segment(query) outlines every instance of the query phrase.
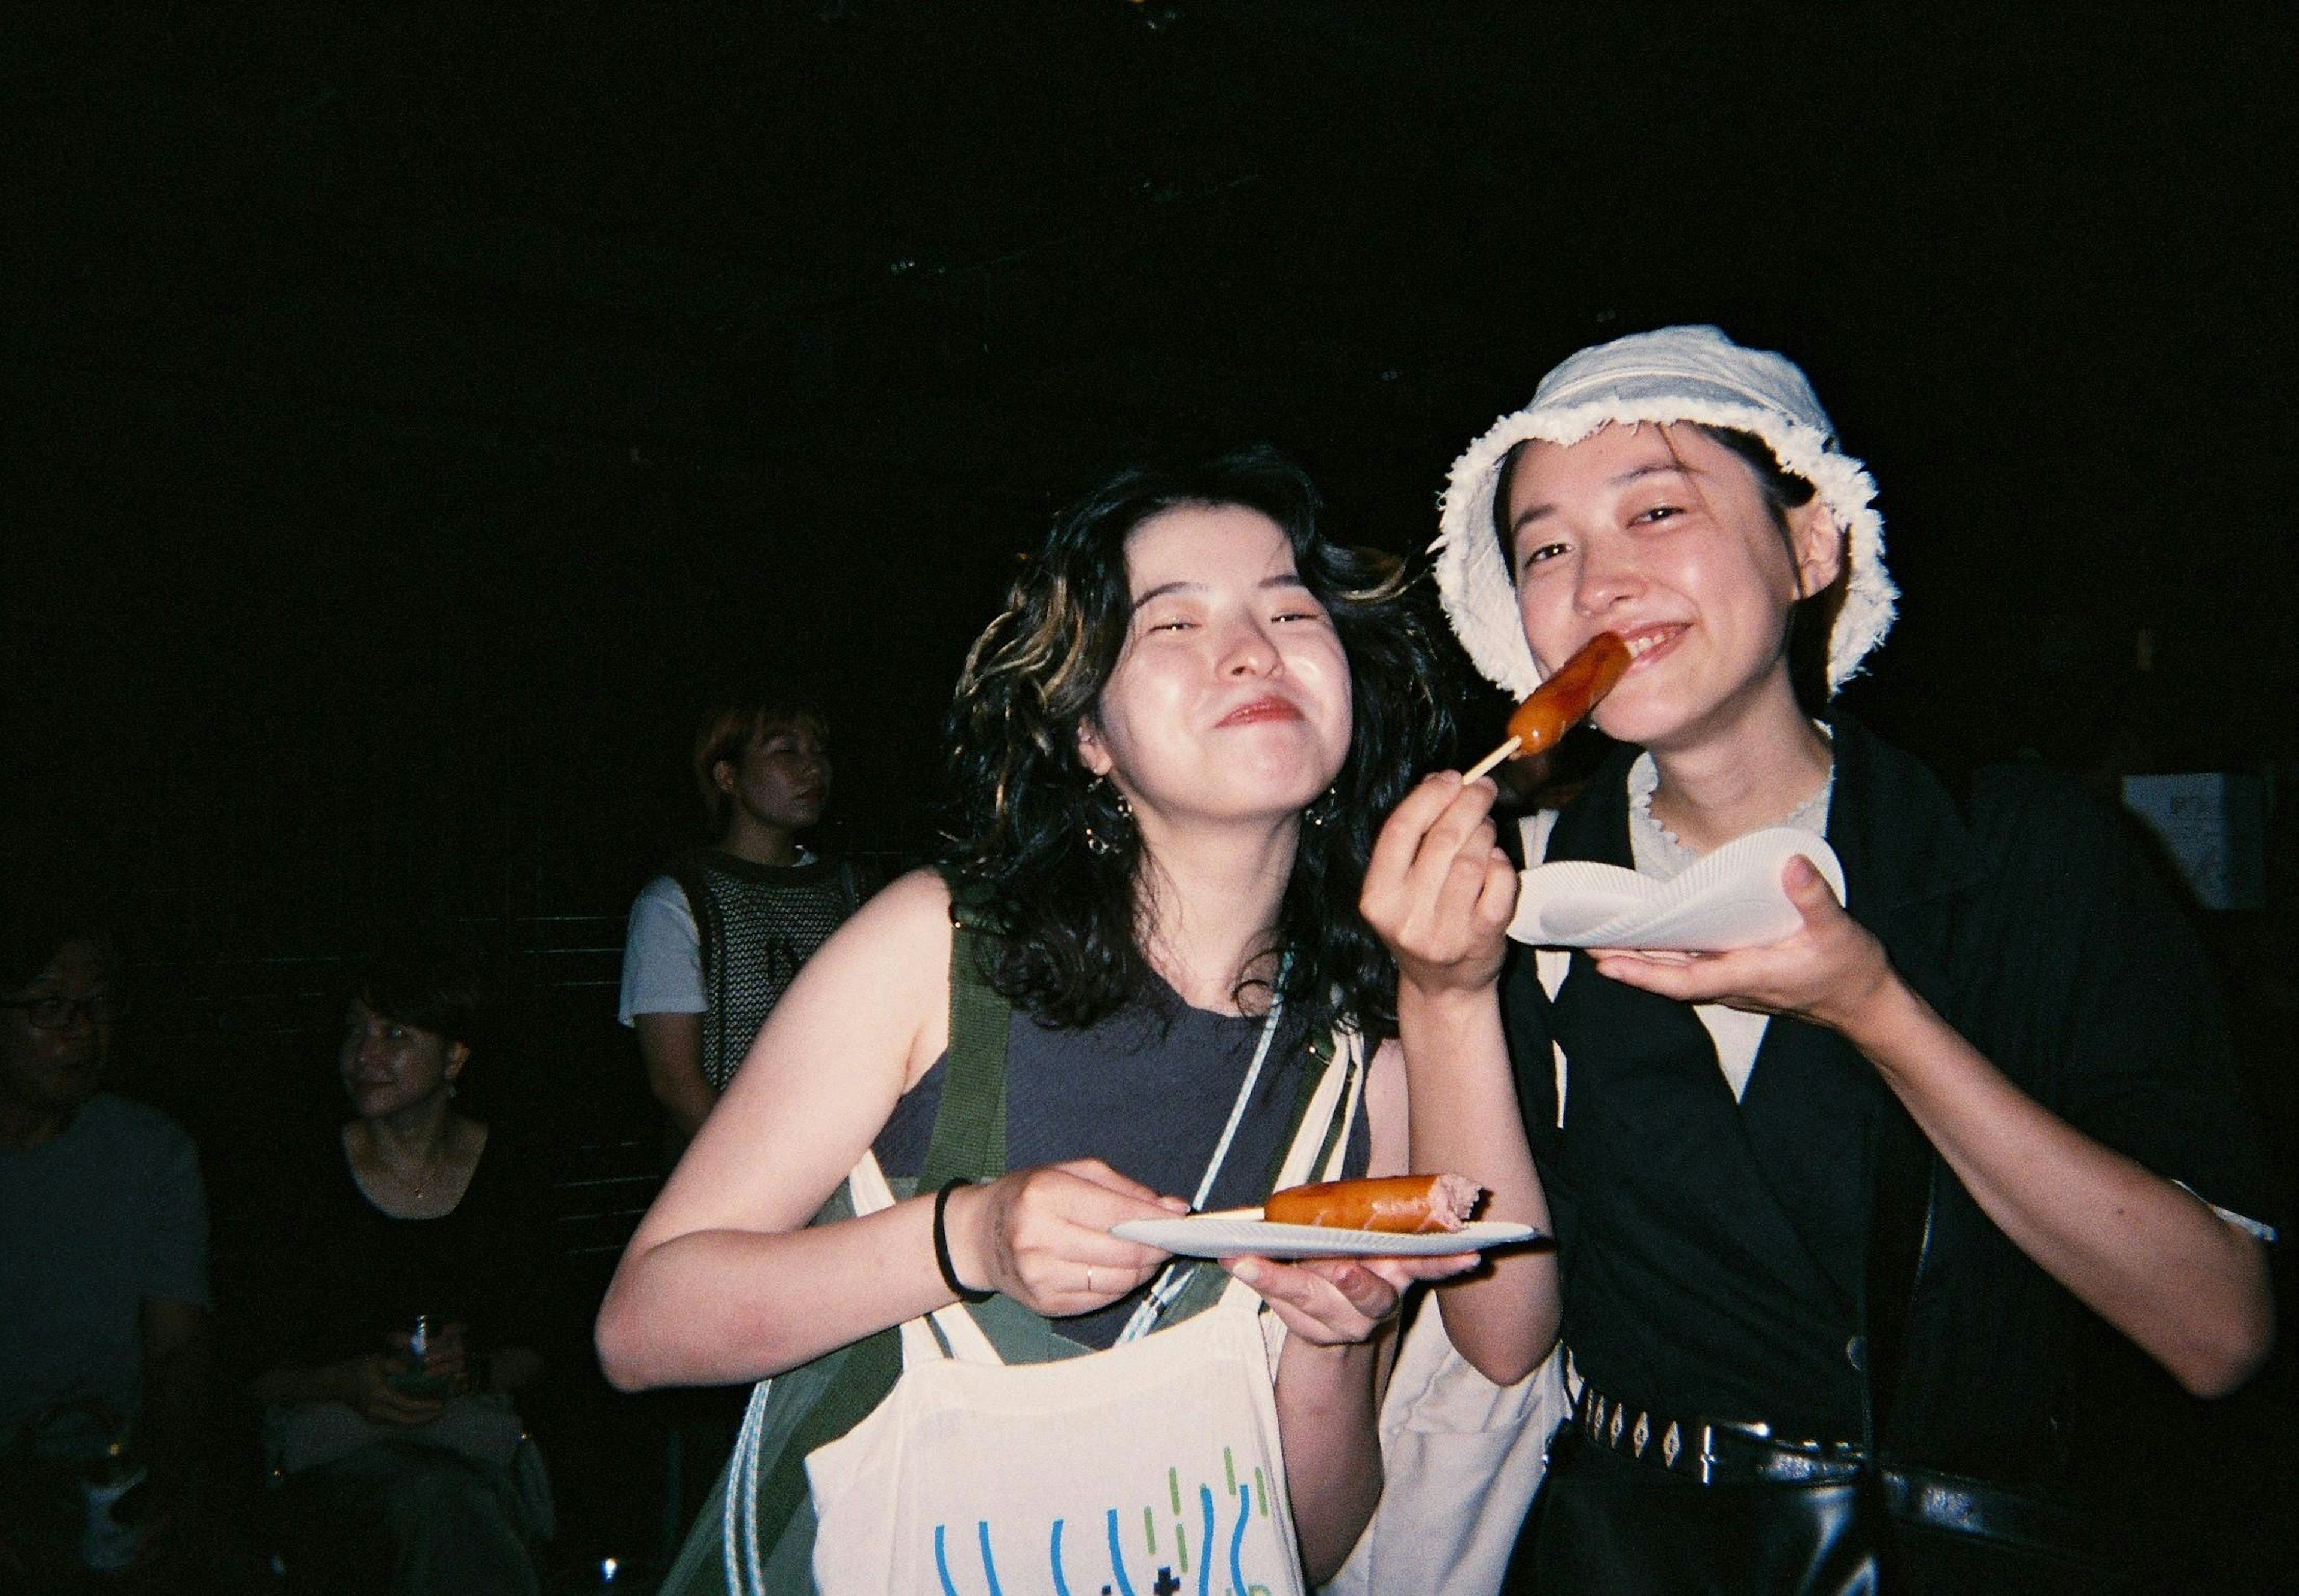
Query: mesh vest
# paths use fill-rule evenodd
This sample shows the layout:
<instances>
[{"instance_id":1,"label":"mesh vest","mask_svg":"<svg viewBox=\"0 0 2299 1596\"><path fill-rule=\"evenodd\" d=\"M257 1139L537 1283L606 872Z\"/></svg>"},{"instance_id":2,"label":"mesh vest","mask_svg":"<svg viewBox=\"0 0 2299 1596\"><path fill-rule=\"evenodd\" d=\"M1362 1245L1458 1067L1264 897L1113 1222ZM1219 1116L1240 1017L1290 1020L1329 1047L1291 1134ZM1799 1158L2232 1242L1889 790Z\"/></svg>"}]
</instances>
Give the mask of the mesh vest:
<instances>
[{"instance_id":1,"label":"mesh vest","mask_svg":"<svg viewBox=\"0 0 2299 1596\"><path fill-rule=\"evenodd\" d=\"M860 895L853 866L844 860L820 860L791 868L758 865L712 850L689 856L673 871L694 913L709 1012L704 1016L702 1068L711 1086L723 1091L765 1020L801 966L858 906Z\"/></svg>"}]
</instances>

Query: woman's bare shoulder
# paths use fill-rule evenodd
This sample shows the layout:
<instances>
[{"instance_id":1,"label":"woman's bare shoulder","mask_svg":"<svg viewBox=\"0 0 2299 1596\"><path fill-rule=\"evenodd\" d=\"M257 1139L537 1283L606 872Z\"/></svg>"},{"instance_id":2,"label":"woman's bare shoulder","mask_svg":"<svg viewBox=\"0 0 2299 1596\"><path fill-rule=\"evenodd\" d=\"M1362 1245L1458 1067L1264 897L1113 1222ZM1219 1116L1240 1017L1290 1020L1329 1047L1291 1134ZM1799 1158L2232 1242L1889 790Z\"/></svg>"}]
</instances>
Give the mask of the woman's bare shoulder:
<instances>
[{"instance_id":1,"label":"woman's bare shoulder","mask_svg":"<svg viewBox=\"0 0 2299 1596\"><path fill-rule=\"evenodd\" d=\"M951 893L943 873L933 868L922 868L901 874L876 894L857 912L857 919L880 911L908 916L926 913L948 924Z\"/></svg>"},{"instance_id":2,"label":"woman's bare shoulder","mask_svg":"<svg viewBox=\"0 0 2299 1596\"><path fill-rule=\"evenodd\" d=\"M948 884L938 871L925 868L901 875L863 903L816 956L856 960L876 965L891 960L915 971L919 959L933 959L938 966L946 964L950 940L951 901Z\"/></svg>"}]
</instances>

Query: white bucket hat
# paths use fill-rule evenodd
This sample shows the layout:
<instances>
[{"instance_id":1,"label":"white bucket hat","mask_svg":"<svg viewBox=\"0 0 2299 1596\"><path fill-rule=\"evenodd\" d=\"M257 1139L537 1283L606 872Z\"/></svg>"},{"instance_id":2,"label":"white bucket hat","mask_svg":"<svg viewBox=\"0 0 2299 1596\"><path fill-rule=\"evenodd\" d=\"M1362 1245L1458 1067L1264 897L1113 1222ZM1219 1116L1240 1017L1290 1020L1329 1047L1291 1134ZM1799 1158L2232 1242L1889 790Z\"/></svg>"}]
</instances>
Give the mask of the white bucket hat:
<instances>
[{"instance_id":1,"label":"white bucket hat","mask_svg":"<svg viewBox=\"0 0 2299 1596\"><path fill-rule=\"evenodd\" d=\"M1832 425L1800 369L1779 353L1739 347L1715 327L1689 325L1631 335L1576 353L1544 377L1529 407L1499 419L1454 462L1440 507L1440 533L1432 549L1444 609L1464 647L1484 675L1517 698L1529 695L1543 678L1524 636L1515 587L1494 528L1493 502L1501 463L1515 446L1529 440L1570 445L1609 423L1697 423L1748 432L1767 443L1783 470L1813 483L1821 503L1849 539L1847 592L1829 639L1828 676L1831 693L1854 675L1892 624L1898 594L1883 564L1882 520L1872 507L1876 486L1862 463L1835 448Z\"/></svg>"}]
</instances>

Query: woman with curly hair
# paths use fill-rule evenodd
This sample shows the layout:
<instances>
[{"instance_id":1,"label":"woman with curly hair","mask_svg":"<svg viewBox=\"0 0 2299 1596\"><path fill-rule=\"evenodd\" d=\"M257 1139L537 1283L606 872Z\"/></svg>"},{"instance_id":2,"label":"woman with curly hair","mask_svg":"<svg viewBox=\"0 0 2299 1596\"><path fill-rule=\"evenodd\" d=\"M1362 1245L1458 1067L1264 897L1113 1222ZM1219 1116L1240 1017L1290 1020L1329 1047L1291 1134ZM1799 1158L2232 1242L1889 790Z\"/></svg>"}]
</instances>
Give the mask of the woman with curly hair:
<instances>
[{"instance_id":1,"label":"woman with curly hair","mask_svg":"<svg viewBox=\"0 0 2299 1596\"><path fill-rule=\"evenodd\" d=\"M1356 907L1374 827L1432 758L1448 721L1428 688L1434 659L1393 568L1323 540L1311 485L1280 456L1255 448L1184 470L1128 470L1063 514L967 661L950 721L963 829L952 867L901 878L859 911L801 972L631 1244L602 1310L597 1338L607 1373L621 1387L746 1382L803 1368L962 1299L1010 1360L1067 1358L1167 1326L1207 1293L1167 1289L1167 1253L1110 1234L1119 1223L1261 1202L1292 1133L1316 1046L1339 1034L1379 1042L1394 1032L1395 972ZM1381 1489L1374 1402L1385 1330L1407 1284L1467 1266L1453 1259L1228 1262L1285 1326L1274 1393L1302 1564L1316 1578L1343 1559ZM1006 1005L1003 1168L997 1179L920 1189L951 1068L953 917L988 927L977 981ZM1386 1042L1372 1053L1343 1173L1403 1170L1402 1066ZM817 1218L867 1151L903 1199L863 1218ZM804 1589L810 1516L762 1527L773 1588Z\"/></svg>"}]
</instances>

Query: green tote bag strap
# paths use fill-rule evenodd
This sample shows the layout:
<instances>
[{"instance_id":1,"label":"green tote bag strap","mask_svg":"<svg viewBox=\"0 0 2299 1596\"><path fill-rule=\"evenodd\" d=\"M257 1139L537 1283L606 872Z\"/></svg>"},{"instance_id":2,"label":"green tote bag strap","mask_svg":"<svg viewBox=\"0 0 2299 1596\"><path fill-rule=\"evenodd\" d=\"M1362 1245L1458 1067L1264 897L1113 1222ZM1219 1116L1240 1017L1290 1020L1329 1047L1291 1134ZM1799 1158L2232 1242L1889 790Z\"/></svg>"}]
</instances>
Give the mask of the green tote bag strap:
<instances>
[{"instance_id":1,"label":"green tote bag strap","mask_svg":"<svg viewBox=\"0 0 2299 1596\"><path fill-rule=\"evenodd\" d=\"M952 934L950 1031L942 1096L918 1180L919 1193L934 1192L955 1177L984 1182L1006 1174L1007 1052L1012 1007L990 982L987 971L999 932L984 884L950 878Z\"/></svg>"},{"instance_id":2,"label":"green tote bag strap","mask_svg":"<svg viewBox=\"0 0 2299 1596\"><path fill-rule=\"evenodd\" d=\"M957 1176L982 1182L1005 1174L1006 1056L1011 1007L984 974L996 931L979 884L951 880L953 939L950 968L950 1032L942 1095L917 1191L925 1193ZM793 1431L756 1486L756 1523L763 1543L770 1547L779 1539L809 1491L804 1461L809 1453L847 1434L882 1402L902 1371L898 1330L889 1328L830 1355L842 1360L836 1377Z\"/></svg>"}]
</instances>

